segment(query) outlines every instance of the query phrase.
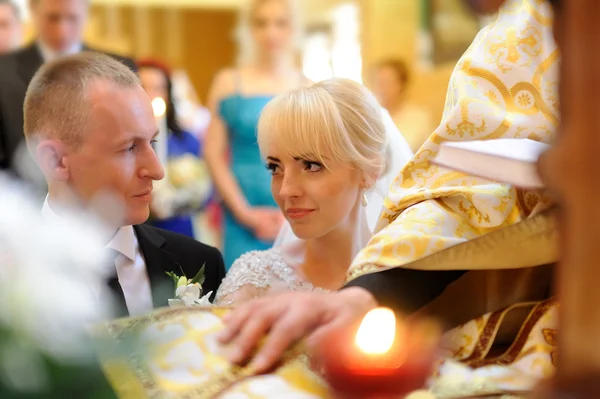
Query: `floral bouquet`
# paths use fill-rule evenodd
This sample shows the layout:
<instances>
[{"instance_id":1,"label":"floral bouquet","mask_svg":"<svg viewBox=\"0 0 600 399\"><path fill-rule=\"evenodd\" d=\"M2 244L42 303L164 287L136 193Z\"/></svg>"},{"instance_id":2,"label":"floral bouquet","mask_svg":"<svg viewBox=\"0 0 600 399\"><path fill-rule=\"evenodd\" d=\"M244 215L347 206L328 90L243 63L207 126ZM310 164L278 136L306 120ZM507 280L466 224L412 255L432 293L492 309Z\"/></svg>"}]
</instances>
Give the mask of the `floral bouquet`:
<instances>
[{"instance_id":1,"label":"floral bouquet","mask_svg":"<svg viewBox=\"0 0 600 399\"><path fill-rule=\"evenodd\" d=\"M184 188L199 182L206 182L210 180L210 176L205 162L196 156L191 154L186 154L169 161L167 166L169 179L172 185L177 188Z\"/></svg>"},{"instance_id":2,"label":"floral bouquet","mask_svg":"<svg viewBox=\"0 0 600 399\"><path fill-rule=\"evenodd\" d=\"M180 214L193 212L200 209L210 196L212 191L210 179L207 167L204 161L191 154L188 154L169 161L166 167L166 178L156 183L152 203L153 216L159 219L165 219Z\"/></svg>"}]
</instances>

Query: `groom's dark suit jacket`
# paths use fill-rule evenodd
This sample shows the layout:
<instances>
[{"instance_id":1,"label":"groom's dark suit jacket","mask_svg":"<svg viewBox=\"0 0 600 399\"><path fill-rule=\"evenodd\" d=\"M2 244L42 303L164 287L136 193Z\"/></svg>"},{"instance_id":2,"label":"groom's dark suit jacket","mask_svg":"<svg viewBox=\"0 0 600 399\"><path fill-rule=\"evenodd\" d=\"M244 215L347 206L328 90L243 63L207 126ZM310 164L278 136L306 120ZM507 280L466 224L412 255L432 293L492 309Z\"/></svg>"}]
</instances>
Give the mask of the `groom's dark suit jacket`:
<instances>
[{"instance_id":1,"label":"groom's dark suit jacket","mask_svg":"<svg viewBox=\"0 0 600 399\"><path fill-rule=\"evenodd\" d=\"M33 76L43 63L43 59L35 42L25 47L5 55L0 56L0 170L13 168L13 160L18 147L24 141L23 128L23 106L27 88ZM107 54L120 61L134 71L136 71L136 66L133 60L113 54ZM81 51L97 51L84 45Z\"/></svg>"},{"instance_id":2,"label":"groom's dark suit jacket","mask_svg":"<svg viewBox=\"0 0 600 399\"><path fill-rule=\"evenodd\" d=\"M203 293L213 292L211 300L215 297L218 288L225 275L225 268L222 256L218 249L206 245L186 236L160 229L147 225L135 225L134 229L137 237L140 251L144 258L151 286L154 308L168 306L168 299L174 298L175 285L172 279L165 274L172 271L179 276L184 275L192 279L205 264L205 280L203 286ZM122 292L118 284L109 284L121 306L118 311L120 316L127 316L126 310L123 310L124 301Z\"/></svg>"}]
</instances>

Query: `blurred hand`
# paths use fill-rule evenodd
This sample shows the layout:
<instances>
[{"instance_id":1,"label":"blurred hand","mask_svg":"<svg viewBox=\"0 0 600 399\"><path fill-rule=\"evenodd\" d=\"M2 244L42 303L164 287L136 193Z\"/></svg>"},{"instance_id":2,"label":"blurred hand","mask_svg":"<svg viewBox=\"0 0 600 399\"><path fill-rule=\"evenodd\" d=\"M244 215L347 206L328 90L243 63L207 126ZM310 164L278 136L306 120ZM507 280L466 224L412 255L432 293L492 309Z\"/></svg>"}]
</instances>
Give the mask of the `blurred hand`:
<instances>
[{"instance_id":1,"label":"blurred hand","mask_svg":"<svg viewBox=\"0 0 600 399\"><path fill-rule=\"evenodd\" d=\"M218 336L221 342L229 345L227 355L230 361L241 364L247 361L261 338L268 333L268 337L260 350L250 364L260 373L267 371L275 365L287 348L306 336L309 349L317 348L331 332L341 328L346 328L360 322L366 313L378 305L369 292L359 287L354 287L332 293L300 292L288 292L280 295L267 297L248 302L234 309L225 319L226 329Z\"/></svg>"},{"instance_id":2,"label":"blurred hand","mask_svg":"<svg viewBox=\"0 0 600 399\"><path fill-rule=\"evenodd\" d=\"M265 241L273 241L277 236L280 230L284 220L284 218L281 212L278 208L266 207L256 207L249 210L249 221L248 226L252 229L256 237Z\"/></svg>"}]
</instances>

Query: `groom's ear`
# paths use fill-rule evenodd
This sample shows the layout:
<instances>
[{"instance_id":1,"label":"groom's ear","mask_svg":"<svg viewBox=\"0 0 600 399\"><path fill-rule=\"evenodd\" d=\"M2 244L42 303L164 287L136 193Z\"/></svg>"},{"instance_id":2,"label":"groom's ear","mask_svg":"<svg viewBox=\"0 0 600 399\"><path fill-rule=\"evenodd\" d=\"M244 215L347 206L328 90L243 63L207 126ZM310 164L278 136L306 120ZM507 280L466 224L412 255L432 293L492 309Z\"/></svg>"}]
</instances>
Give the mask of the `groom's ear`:
<instances>
[{"instance_id":1,"label":"groom's ear","mask_svg":"<svg viewBox=\"0 0 600 399\"><path fill-rule=\"evenodd\" d=\"M36 161L42 171L47 178L54 181L66 181L69 177L69 169L66 154L67 154L66 145L58 140L48 139L43 139L35 146L34 155Z\"/></svg>"}]
</instances>

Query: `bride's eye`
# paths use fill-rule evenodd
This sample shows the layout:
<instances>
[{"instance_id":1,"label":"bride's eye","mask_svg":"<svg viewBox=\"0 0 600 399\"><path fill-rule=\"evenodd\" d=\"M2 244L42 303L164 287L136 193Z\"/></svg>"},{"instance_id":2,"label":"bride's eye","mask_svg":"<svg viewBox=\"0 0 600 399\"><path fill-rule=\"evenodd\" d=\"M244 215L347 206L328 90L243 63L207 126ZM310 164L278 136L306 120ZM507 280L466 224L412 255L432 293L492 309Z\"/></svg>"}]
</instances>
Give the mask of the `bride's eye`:
<instances>
[{"instance_id":1,"label":"bride's eye","mask_svg":"<svg viewBox=\"0 0 600 399\"><path fill-rule=\"evenodd\" d=\"M279 170L279 165L275 163L268 163L266 166L266 168L270 171L272 175L275 175Z\"/></svg>"},{"instance_id":2,"label":"bride's eye","mask_svg":"<svg viewBox=\"0 0 600 399\"><path fill-rule=\"evenodd\" d=\"M322 170L323 166L322 164L318 162L308 161L304 161L304 166L306 171L307 170L309 172L318 172Z\"/></svg>"}]
</instances>

